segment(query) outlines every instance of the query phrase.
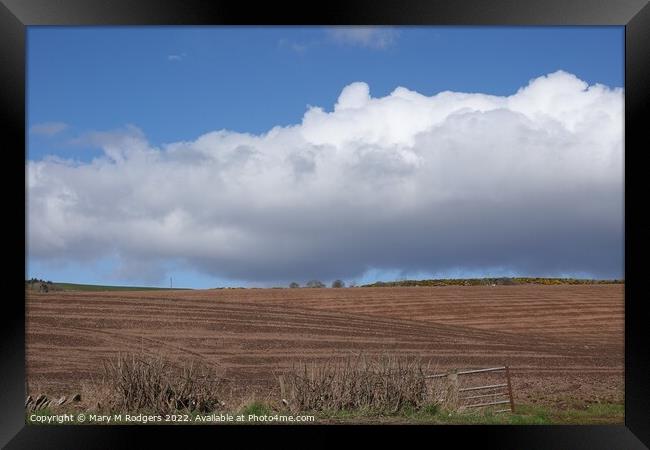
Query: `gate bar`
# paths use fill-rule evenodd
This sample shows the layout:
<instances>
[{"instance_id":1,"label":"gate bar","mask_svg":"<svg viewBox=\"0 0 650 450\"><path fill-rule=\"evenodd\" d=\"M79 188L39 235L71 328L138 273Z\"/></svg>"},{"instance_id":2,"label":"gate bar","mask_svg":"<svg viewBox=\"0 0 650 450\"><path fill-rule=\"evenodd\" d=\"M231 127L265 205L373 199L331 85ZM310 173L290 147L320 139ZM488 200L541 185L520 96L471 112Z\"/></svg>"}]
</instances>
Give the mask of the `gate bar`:
<instances>
[{"instance_id":1,"label":"gate bar","mask_svg":"<svg viewBox=\"0 0 650 450\"><path fill-rule=\"evenodd\" d=\"M481 369L470 370L460 371L456 373L459 375L486 372L503 370L507 370L505 366L501 367L500 367ZM424 378L436 378L443 377L448 375L448 373L442 373L440 374L429 375Z\"/></svg>"},{"instance_id":2,"label":"gate bar","mask_svg":"<svg viewBox=\"0 0 650 450\"><path fill-rule=\"evenodd\" d=\"M507 387L507 383L503 383L505 384L501 384L482 386L474 387L459 389L459 392L462 392L474 390L485 389L494 388Z\"/></svg>"},{"instance_id":3,"label":"gate bar","mask_svg":"<svg viewBox=\"0 0 650 450\"><path fill-rule=\"evenodd\" d=\"M499 396L506 395L509 393L505 392L497 392L499 393L494 393L477 395L465 397L461 397L459 398L460 400L467 399L471 399L484 397Z\"/></svg>"},{"instance_id":4,"label":"gate bar","mask_svg":"<svg viewBox=\"0 0 650 450\"><path fill-rule=\"evenodd\" d=\"M462 371L458 372L459 375L485 372L494 371L504 370L508 369L504 366L502 367L489 368L483 369L479 369Z\"/></svg>"}]
</instances>

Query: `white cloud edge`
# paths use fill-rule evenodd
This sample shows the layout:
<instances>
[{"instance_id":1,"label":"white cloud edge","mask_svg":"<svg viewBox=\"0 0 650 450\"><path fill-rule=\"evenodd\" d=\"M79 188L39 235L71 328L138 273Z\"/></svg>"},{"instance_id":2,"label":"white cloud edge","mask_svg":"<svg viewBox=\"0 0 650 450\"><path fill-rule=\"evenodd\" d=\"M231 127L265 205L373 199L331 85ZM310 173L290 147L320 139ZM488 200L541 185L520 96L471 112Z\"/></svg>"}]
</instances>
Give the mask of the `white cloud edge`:
<instances>
[{"instance_id":1,"label":"white cloud edge","mask_svg":"<svg viewBox=\"0 0 650 450\"><path fill-rule=\"evenodd\" d=\"M42 122L32 125L30 128L30 133L33 134L46 136L50 137L60 133L64 131L69 128L69 124L62 122Z\"/></svg>"},{"instance_id":2,"label":"white cloud edge","mask_svg":"<svg viewBox=\"0 0 650 450\"><path fill-rule=\"evenodd\" d=\"M393 27L387 26L339 26L335 27L328 27L326 31L330 39L340 44L377 49L386 49L395 45L399 36L399 31Z\"/></svg>"},{"instance_id":3,"label":"white cloud edge","mask_svg":"<svg viewBox=\"0 0 650 450\"><path fill-rule=\"evenodd\" d=\"M179 54L168 54L167 56L167 60L170 62L177 62L183 60L187 56L185 53L181 53Z\"/></svg>"}]
</instances>

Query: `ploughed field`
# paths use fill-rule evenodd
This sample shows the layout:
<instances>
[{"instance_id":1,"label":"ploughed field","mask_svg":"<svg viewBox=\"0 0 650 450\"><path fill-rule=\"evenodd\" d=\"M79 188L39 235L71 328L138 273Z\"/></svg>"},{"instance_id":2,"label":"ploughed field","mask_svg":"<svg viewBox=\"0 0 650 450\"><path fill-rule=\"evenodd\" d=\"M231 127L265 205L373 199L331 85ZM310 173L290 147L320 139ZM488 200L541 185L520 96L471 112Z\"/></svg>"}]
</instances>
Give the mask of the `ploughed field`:
<instances>
[{"instance_id":1,"label":"ploughed field","mask_svg":"<svg viewBox=\"0 0 650 450\"><path fill-rule=\"evenodd\" d=\"M100 376L103 360L125 352L164 354L173 358L195 357L209 363L240 393L266 392L277 389L277 374L303 362L324 362L361 353L367 355L391 354L417 356L430 363L432 374L451 368L479 368L510 365L515 402L566 405L596 401L623 401L624 338L624 285L502 286L395 287L324 289L225 289L188 291L76 292L26 293L26 354L28 391L69 394Z\"/></svg>"}]
</instances>

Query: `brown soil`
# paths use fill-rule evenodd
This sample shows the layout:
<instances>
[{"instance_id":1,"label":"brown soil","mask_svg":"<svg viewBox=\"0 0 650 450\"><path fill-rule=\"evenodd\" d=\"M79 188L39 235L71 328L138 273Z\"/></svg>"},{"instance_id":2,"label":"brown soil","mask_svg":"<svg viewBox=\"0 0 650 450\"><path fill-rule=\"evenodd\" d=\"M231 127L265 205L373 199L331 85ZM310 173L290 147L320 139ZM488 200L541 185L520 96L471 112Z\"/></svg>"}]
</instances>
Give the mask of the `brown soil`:
<instances>
[{"instance_id":1,"label":"brown soil","mask_svg":"<svg viewBox=\"0 0 650 450\"><path fill-rule=\"evenodd\" d=\"M451 367L466 368L510 365L516 402L545 403L569 407L594 401L623 401L624 285L595 285L561 286L523 285L519 286L476 286L316 289L234 289L187 291L79 292L26 293L26 355L28 391L33 394L36 390L56 394L68 394L100 376L103 360L120 352L160 352L172 357L194 356L214 365L242 393L277 389L276 375L302 361L325 361L357 353L412 355L431 362L431 372L439 372Z\"/></svg>"}]
</instances>

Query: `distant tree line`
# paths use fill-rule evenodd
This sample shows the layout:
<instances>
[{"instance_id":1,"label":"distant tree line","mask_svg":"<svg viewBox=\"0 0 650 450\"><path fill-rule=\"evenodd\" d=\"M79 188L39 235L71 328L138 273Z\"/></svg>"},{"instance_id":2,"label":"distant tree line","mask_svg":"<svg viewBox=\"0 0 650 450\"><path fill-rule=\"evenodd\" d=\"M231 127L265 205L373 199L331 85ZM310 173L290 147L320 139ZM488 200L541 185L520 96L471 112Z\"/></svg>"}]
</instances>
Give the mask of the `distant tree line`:
<instances>
[{"instance_id":1,"label":"distant tree line","mask_svg":"<svg viewBox=\"0 0 650 450\"><path fill-rule=\"evenodd\" d=\"M54 284L51 282L53 281L47 281L40 279L36 278L32 278L30 279L25 281L27 285L28 284L31 284L42 283L50 285Z\"/></svg>"},{"instance_id":2,"label":"distant tree line","mask_svg":"<svg viewBox=\"0 0 650 450\"><path fill-rule=\"evenodd\" d=\"M326 287L325 283L324 283L319 280L310 280L304 285L308 288L324 288ZM332 288L341 288L345 287L345 282L338 280L333 281L331 285ZM290 288L299 288L300 284L296 282L291 282L289 285Z\"/></svg>"},{"instance_id":3,"label":"distant tree line","mask_svg":"<svg viewBox=\"0 0 650 450\"><path fill-rule=\"evenodd\" d=\"M401 280L387 282L381 281L370 284L361 285L361 287L398 287L421 286L502 286L532 284L547 285L580 285L603 284L624 284L624 279L599 280L593 279L558 278L530 277L491 277L489 278L451 279ZM330 288L353 288L357 287L356 281L350 282L347 286L344 281L337 279L332 282ZM326 284L320 280L314 279L305 283L303 287L310 288L327 288ZM301 288L301 284L294 281L288 285L291 289ZM26 282L38 282L47 283L41 280L33 279Z\"/></svg>"},{"instance_id":4,"label":"distant tree line","mask_svg":"<svg viewBox=\"0 0 650 450\"><path fill-rule=\"evenodd\" d=\"M450 286L454 285L469 286L486 286L509 285L535 284L548 285L575 285L598 284L621 284L625 281L616 279L610 280L576 279L572 278L553 278L531 277L501 277L499 278L450 279L409 280L404 280L388 282L379 282L363 285L363 287L382 287L413 286Z\"/></svg>"},{"instance_id":5,"label":"distant tree line","mask_svg":"<svg viewBox=\"0 0 650 450\"><path fill-rule=\"evenodd\" d=\"M48 292L51 290L59 290L53 283L52 281L48 281L36 278L32 278L25 281L25 285L26 289L33 290L37 290L40 292Z\"/></svg>"}]
</instances>

